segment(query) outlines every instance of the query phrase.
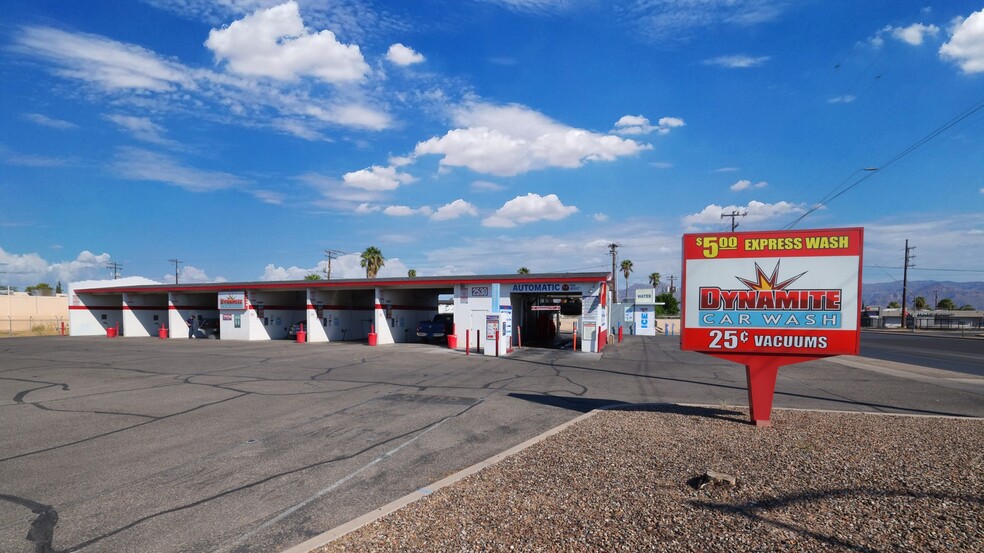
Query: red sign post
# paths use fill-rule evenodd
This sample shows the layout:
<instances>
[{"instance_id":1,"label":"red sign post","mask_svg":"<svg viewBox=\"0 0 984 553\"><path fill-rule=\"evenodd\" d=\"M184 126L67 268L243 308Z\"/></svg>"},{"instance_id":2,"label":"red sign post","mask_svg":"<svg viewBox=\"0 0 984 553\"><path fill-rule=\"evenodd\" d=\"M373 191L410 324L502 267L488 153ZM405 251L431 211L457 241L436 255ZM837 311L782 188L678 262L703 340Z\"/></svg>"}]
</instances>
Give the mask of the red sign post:
<instances>
[{"instance_id":1,"label":"red sign post","mask_svg":"<svg viewBox=\"0 0 984 553\"><path fill-rule=\"evenodd\" d=\"M752 422L759 426L769 426L777 372L780 366L837 355L859 353L860 327L860 296L863 228L700 234L688 234L683 237L683 307L681 349L704 353L745 365Z\"/></svg>"}]
</instances>

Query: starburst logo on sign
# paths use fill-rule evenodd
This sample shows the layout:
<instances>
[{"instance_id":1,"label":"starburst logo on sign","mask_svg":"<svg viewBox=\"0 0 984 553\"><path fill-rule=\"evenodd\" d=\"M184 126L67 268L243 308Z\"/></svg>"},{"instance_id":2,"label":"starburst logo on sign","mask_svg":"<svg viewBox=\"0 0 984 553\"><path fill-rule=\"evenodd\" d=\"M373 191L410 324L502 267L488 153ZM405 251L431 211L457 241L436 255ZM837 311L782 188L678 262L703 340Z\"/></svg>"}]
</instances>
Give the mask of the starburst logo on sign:
<instances>
[{"instance_id":1,"label":"starburst logo on sign","mask_svg":"<svg viewBox=\"0 0 984 553\"><path fill-rule=\"evenodd\" d=\"M738 280L747 286L749 290L760 291L783 290L801 277L806 274L806 271L782 282L778 282L779 269L781 261L777 261L776 265L771 275L768 277L758 263L755 264L757 282L736 276Z\"/></svg>"}]
</instances>

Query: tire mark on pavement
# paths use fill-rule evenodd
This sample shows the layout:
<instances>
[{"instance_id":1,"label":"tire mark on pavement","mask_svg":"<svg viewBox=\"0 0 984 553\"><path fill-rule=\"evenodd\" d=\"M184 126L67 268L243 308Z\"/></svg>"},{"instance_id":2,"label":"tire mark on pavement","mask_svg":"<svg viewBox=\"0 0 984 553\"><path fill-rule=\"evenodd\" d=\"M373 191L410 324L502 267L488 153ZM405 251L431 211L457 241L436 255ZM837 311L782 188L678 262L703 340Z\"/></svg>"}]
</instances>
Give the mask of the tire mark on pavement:
<instances>
[{"instance_id":1,"label":"tire mark on pavement","mask_svg":"<svg viewBox=\"0 0 984 553\"><path fill-rule=\"evenodd\" d=\"M29 508L34 513L39 515L32 522L25 539L35 544L35 553L55 553L52 543L54 536L54 529L59 519L57 512L53 507L32 500L11 495L0 494L0 500L20 505Z\"/></svg>"}]
</instances>

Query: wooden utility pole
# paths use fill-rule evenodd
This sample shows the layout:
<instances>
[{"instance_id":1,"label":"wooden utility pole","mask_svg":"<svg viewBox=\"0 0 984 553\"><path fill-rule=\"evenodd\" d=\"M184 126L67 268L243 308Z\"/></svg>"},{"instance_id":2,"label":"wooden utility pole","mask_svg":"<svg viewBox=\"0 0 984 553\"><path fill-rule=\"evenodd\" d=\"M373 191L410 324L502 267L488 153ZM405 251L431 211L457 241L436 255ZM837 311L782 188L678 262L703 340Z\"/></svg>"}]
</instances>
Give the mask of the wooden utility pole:
<instances>
[{"instance_id":1,"label":"wooden utility pole","mask_svg":"<svg viewBox=\"0 0 984 553\"><path fill-rule=\"evenodd\" d=\"M323 251L328 259L328 262L326 272L326 279L329 280L331 279L331 263L333 259L337 259L341 255L345 253L338 250L329 249Z\"/></svg>"},{"instance_id":2,"label":"wooden utility pole","mask_svg":"<svg viewBox=\"0 0 984 553\"><path fill-rule=\"evenodd\" d=\"M740 225L739 224L736 219L738 217L742 217L747 216L747 212L741 213L734 209L730 214L721 213L721 219L727 218L731 218L731 232L735 232L736 228Z\"/></svg>"}]
</instances>

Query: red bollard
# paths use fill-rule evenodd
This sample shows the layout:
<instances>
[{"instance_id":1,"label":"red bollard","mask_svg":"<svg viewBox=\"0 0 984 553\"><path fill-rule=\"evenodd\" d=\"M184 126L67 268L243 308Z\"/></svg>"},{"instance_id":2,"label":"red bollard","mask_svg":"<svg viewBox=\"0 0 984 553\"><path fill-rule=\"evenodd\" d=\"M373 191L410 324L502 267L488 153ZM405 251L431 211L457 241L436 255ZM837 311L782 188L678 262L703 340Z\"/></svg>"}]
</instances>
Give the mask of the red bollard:
<instances>
[{"instance_id":1,"label":"red bollard","mask_svg":"<svg viewBox=\"0 0 984 553\"><path fill-rule=\"evenodd\" d=\"M521 326L517 324L517 330L518 348L522 350L522 335Z\"/></svg>"},{"instance_id":2,"label":"red bollard","mask_svg":"<svg viewBox=\"0 0 984 553\"><path fill-rule=\"evenodd\" d=\"M618 329L618 343L622 343L623 339L623 327L620 325Z\"/></svg>"},{"instance_id":3,"label":"red bollard","mask_svg":"<svg viewBox=\"0 0 984 553\"><path fill-rule=\"evenodd\" d=\"M465 348L466 352L466 356L471 354L470 353L470 330L467 330L465 334L466 335Z\"/></svg>"},{"instance_id":4,"label":"red bollard","mask_svg":"<svg viewBox=\"0 0 984 553\"><path fill-rule=\"evenodd\" d=\"M500 336L499 331L497 328L495 335L495 356L498 357L499 355L499 340Z\"/></svg>"},{"instance_id":5,"label":"red bollard","mask_svg":"<svg viewBox=\"0 0 984 553\"><path fill-rule=\"evenodd\" d=\"M575 352L577 351L577 324L575 321L573 324L573 340L572 351Z\"/></svg>"},{"instance_id":6,"label":"red bollard","mask_svg":"<svg viewBox=\"0 0 984 553\"><path fill-rule=\"evenodd\" d=\"M65 336L65 323L63 322L61 322L61 336Z\"/></svg>"}]
</instances>

